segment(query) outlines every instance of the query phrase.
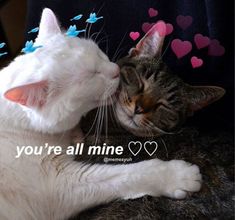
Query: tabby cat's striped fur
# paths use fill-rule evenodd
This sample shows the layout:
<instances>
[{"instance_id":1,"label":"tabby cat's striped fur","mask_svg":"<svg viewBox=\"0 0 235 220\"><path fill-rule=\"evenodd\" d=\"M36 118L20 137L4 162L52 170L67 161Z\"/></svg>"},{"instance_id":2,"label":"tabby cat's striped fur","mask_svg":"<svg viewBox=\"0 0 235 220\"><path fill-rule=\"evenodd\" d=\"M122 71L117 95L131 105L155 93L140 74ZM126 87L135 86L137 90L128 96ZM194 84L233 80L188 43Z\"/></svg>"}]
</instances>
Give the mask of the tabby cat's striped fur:
<instances>
[{"instance_id":1,"label":"tabby cat's striped fur","mask_svg":"<svg viewBox=\"0 0 235 220\"><path fill-rule=\"evenodd\" d=\"M191 116L195 110L196 111L204 107L221 98L225 92L223 88L212 86L191 86L185 83L178 77L170 72L170 71L166 64L161 60L161 54L164 38L164 36L156 35L154 29L151 29L141 41L137 44L136 48L131 49L129 55L118 61L121 71L121 80L119 97L116 107L117 116L122 126L137 136L160 136L160 135L173 132L178 129L188 116Z\"/></svg>"}]
</instances>

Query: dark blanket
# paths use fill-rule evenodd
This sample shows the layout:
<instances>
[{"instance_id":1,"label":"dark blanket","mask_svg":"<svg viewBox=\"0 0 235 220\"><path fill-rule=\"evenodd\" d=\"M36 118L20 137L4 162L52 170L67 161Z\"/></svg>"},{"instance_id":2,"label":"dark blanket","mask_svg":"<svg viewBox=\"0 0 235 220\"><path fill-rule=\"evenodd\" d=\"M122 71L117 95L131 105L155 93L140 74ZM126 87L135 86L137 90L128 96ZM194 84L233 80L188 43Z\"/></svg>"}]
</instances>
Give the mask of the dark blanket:
<instances>
[{"instance_id":1,"label":"dark blanket","mask_svg":"<svg viewBox=\"0 0 235 220\"><path fill-rule=\"evenodd\" d=\"M99 220L103 219L110 220L114 219L116 220L129 219L133 220L173 219L234 219L234 199L233 195L234 179L234 155L233 136L231 132L217 130L211 131L201 131L198 129L190 127L184 128L180 133L164 137L160 139L155 139L159 145L157 150L151 158L144 150L135 157L131 154L127 147L129 142L138 140L144 142L151 139L138 138L133 136L120 128L114 128L110 127L108 138L102 133L99 143L108 143L115 146L120 145L125 148L124 155L120 158L132 158L132 162L135 162L156 157L163 160L180 159L199 165L203 178L203 185L201 191L188 196L185 200L174 200L162 197L158 198L154 198L147 196L138 199L125 201L124 200L114 201L112 203L93 208L84 212L78 217L73 219L86 220ZM76 159L94 163L103 163L103 156L98 156L88 157L85 152L82 157ZM94 144L95 140L94 135L89 135L86 140L86 144ZM86 128L89 123L86 119L84 124ZM116 158L119 156L107 156L110 158Z\"/></svg>"}]
</instances>

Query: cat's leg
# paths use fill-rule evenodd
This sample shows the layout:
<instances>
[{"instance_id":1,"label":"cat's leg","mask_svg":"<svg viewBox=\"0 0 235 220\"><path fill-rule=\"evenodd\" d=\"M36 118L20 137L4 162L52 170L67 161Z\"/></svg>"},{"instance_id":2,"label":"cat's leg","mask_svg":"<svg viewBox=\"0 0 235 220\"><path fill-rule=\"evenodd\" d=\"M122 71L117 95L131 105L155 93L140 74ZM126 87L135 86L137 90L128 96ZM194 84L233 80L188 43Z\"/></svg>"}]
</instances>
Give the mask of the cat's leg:
<instances>
[{"instance_id":1,"label":"cat's leg","mask_svg":"<svg viewBox=\"0 0 235 220\"><path fill-rule=\"evenodd\" d=\"M74 209L73 212L80 211L99 204L106 203L119 198L127 199L140 197L144 195L159 196L167 196L172 198L181 199L185 198L188 192L195 192L200 190L201 184L201 175L197 166L179 160L163 161L156 159L144 161L138 163L125 165L83 165L79 163L75 163L68 165L62 174L60 181L66 188L67 193L68 196L63 197L65 204L70 204L70 207Z\"/></svg>"}]
</instances>

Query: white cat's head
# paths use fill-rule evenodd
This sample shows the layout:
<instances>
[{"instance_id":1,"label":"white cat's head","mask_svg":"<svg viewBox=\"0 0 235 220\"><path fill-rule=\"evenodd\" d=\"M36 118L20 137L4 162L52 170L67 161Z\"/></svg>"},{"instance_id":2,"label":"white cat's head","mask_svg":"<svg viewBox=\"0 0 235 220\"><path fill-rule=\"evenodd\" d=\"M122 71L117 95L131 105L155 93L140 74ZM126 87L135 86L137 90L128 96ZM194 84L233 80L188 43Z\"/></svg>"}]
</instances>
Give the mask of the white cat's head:
<instances>
[{"instance_id":1,"label":"white cat's head","mask_svg":"<svg viewBox=\"0 0 235 220\"><path fill-rule=\"evenodd\" d=\"M31 53L17 57L13 63L8 67L8 76L6 76L7 86L4 94L4 98L11 102L20 106L24 114L26 113L30 121L30 126L37 130L45 132L60 132L73 128L79 121L81 116L85 114L90 110L99 106L102 100L106 100L116 91L119 81L119 69L117 65L109 61L108 57L103 53L93 41L88 39L72 38L65 35L61 30L54 14L50 9L44 9L42 15L38 36L35 42L35 46L40 45L42 47Z\"/></svg>"}]
</instances>

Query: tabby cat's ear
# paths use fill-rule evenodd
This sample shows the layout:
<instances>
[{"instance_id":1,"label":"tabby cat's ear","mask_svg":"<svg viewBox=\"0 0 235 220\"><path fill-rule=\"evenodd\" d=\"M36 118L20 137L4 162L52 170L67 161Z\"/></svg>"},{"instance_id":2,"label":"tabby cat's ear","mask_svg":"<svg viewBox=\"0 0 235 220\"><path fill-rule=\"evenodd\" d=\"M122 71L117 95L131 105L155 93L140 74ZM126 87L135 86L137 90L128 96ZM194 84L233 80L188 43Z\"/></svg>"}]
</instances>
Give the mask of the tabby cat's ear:
<instances>
[{"instance_id":1,"label":"tabby cat's ear","mask_svg":"<svg viewBox=\"0 0 235 220\"><path fill-rule=\"evenodd\" d=\"M10 101L24 106L31 107L41 107L45 104L47 99L48 83L45 79L44 81L42 81L35 83L28 84L16 87L11 89L6 92L5 91L4 97Z\"/></svg>"},{"instance_id":2,"label":"tabby cat's ear","mask_svg":"<svg viewBox=\"0 0 235 220\"><path fill-rule=\"evenodd\" d=\"M47 39L49 37L55 34L61 33L60 27L56 17L52 10L48 8L45 8L42 13L39 29L39 31L37 39L38 41L41 40Z\"/></svg>"},{"instance_id":3,"label":"tabby cat's ear","mask_svg":"<svg viewBox=\"0 0 235 220\"><path fill-rule=\"evenodd\" d=\"M225 91L223 88L214 86L188 86L186 92L190 110L193 112L199 110L216 101L223 97L225 93Z\"/></svg>"},{"instance_id":4,"label":"tabby cat's ear","mask_svg":"<svg viewBox=\"0 0 235 220\"><path fill-rule=\"evenodd\" d=\"M161 21L160 21L156 23L150 30L139 42L136 46L136 47L131 49L129 53L130 56L133 57L137 56L140 57L147 57L151 58L156 57L161 55L165 36L166 34L166 30L167 30L165 22Z\"/></svg>"}]
</instances>

